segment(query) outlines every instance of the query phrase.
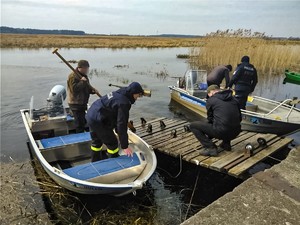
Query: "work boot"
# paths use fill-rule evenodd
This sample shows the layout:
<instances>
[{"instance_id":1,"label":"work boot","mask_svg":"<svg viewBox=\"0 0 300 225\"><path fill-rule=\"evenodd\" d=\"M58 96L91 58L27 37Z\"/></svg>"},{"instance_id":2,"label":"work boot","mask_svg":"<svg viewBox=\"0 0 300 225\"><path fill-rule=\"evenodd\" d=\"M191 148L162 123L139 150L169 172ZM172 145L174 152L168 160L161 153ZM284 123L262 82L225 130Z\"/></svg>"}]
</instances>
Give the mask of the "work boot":
<instances>
[{"instance_id":1,"label":"work boot","mask_svg":"<svg viewBox=\"0 0 300 225\"><path fill-rule=\"evenodd\" d=\"M107 154L108 158L116 158L120 156L118 152L117 153L111 154L109 153Z\"/></svg>"},{"instance_id":2,"label":"work boot","mask_svg":"<svg viewBox=\"0 0 300 225\"><path fill-rule=\"evenodd\" d=\"M202 150L200 150L200 155L207 156L217 156L218 154L217 148L213 147L209 147L211 148L205 148Z\"/></svg>"},{"instance_id":3,"label":"work boot","mask_svg":"<svg viewBox=\"0 0 300 225\"><path fill-rule=\"evenodd\" d=\"M107 156L105 152L103 151L92 151L91 162L95 162L98 161L105 159L107 159Z\"/></svg>"},{"instance_id":4,"label":"work boot","mask_svg":"<svg viewBox=\"0 0 300 225\"><path fill-rule=\"evenodd\" d=\"M229 143L225 143L222 141L220 145L218 147L218 152L225 151L223 150L227 151L231 151L231 149L232 149L230 144Z\"/></svg>"}]
</instances>

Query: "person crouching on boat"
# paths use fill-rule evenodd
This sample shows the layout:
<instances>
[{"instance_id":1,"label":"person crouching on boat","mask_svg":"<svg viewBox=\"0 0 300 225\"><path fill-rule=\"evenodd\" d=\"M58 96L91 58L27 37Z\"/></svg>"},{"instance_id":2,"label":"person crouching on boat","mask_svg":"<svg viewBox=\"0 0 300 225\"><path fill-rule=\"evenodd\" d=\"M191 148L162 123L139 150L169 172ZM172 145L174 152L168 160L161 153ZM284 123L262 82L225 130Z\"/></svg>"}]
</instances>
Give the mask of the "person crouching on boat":
<instances>
[{"instance_id":1,"label":"person crouching on boat","mask_svg":"<svg viewBox=\"0 0 300 225\"><path fill-rule=\"evenodd\" d=\"M74 120L76 128L76 133L80 133L85 131L85 126L86 122L85 117L85 113L90 95L91 94L96 94L95 90L91 88L89 84L89 80L87 76L89 69L89 65L88 61L84 60L80 60L78 63L76 70L81 75L81 79L79 79L77 75L73 71L69 76L67 81L68 99L68 103L74 117Z\"/></svg>"},{"instance_id":2,"label":"person crouching on boat","mask_svg":"<svg viewBox=\"0 0 300 225\"><path fill-rule=\"evenodd\" d=\"M113 130L115 129L118 135L121 147L124 151L127 156L132 156L132 151L129 147L127 129L128 121L129 117L129 113L131 106L138 98L143 96L144 92L141 86L138 82L133 82L127 87L120 88L119 90L110 93L95 101L88 110L86 116L87 123L90 127L92 142L91 148L92 152L91 161L93 162L98 161L105 158L106 154L102 149L102 145L105 144L107 147L107 155L109 158L118 157L119 147L118 140Z\"/></svg>"},{"instance_id":3,"label":"person crouching on boat","mask_svg":"<svg viewBox=\"0 0 300 225\"><path fill-rule=\"evenodd\" d=\"M207 88L208 98L206 103L207 115L207 121L198 121L190 123L190 129L202 145L204 149L200 151L200 154L206 156L217 156L218 152L225 150L230 151L231 149L231 140L238 136L241 130L241 114L237 100L233 96L231 90L225 90L221 91L217 85L212 85ZM216 138L222 140L222 143L218 147L212 142L211 138Z\"/></svg>"},{"instance_id":4,"label":"person crouching on boat","mask_svg":"<svg viewBox=\"0 0 300 225\"><path fill-rule=\"evenodd\" d=\"M219 86L219 88L222 82L224 78L225 80L225 88L227 88L230 81L230 77L229 74L232 70L232 66L230 65L225 65L227 66L222 65L215 67L207 76L207 85L209 86L215 84Z\"/></svg>"},{"instance_id":5,"label":"person crouching on boat","mask_svg":"<svg viewBox=\"0 0 300 225\"><path fill-rule=\"evenodd\" d=\"M234 83L235 87L235 97L238 101L240 105L240 109L245 109L248 97L249 94L253 92L256 86L257 82L257 71L255 67L251 64L250 65L250 60L249 56L243 56L241 60L241 65L240 63L234 72L232 78L229 83L228 87L231 89Z\"/></svg>"}]
</instances>

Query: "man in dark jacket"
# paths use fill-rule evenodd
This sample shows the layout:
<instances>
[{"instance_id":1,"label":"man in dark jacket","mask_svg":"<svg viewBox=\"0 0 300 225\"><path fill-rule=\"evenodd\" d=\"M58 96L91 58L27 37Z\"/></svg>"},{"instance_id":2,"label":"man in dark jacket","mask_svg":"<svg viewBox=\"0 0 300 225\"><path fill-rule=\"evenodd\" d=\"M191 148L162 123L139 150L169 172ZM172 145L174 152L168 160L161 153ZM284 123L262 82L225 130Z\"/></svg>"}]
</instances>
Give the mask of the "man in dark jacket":
<instances>
[{"instance_id":1,"label":"man in dark jacket","mask_svg":"<svg viewBox=\"0 0 300 225\"><path fill-rule=\"evenodd\" d=\"M241 64L238 65L229 84L229 88L232 88L233 84L235 85L235 96L239 103L241 109L245 109L247 100L248 99L248 95L253 92L257 83L257 73L256 69L253 65L249 63L251 59L247 56L243 56L241 60Z\"/></svg>"},{"instance_id":2,"label":"man in dark jacket","mask_svg":"<svg viewBox=\"0 0 300 225\"><path fill-rule=\"evenodd\" d=\"M233 71L232 70L232 66L230 65L225 65L227 66L221 65L216 67L208 74L207 79L207 85L209 86L215 84L219 86L219 88L221 84L223 79L225 78L225 88L227 88L230 80L229 72Z\"/></svg>"},{"instance_id":3,"label":"man in dark jacket","mask_svg":"<svg viewBox=\"0 0 300 225\"><path fill-rule=\"evenodd\" d=\"M87 76L89 69L89 65L88 61L84 60L80 60L78 63L76 70L81 76L80 78L75 72L73 72L69 75L67 83L68 97L68 103L71 110L73 114L76 128L76 133L84 132L85 128L86 121L85 118L85 111L86 111L89 98L90 94L95 94L96 90L92 88L89 84L89 80Z\"/></svg>"},{"instance_id":4,"label":"man in dark jacket","mask_svg":"<svg viewBox=\"0 0 300 225\"><path fill-rule=\"evenodd\" d=\"M91 148L92 152L92 157L91 161L94 162L103 159L106 155L102 150L102 145L105 144L107 148L108 157L115 157L119 156L118 140L113 130L114 128L118 135L121 147L128 156L132 155L132 151L129 147L127 129L128 121L129 117L129 113L131 106L138 98L143 96L144 91L139 83L133 81L128 87L120 88L119 90L110 93L95 101L88 110L86 115L87 123L90 127L92 142Z\"/></svg>"},{"instance_id":5,"label":"man in dark jacket","mask_svg":"<svg viewBox=\"0 0 300 225\"><path fill-rule=\"evenodd\" d=\"M207 113L207 121L192 122L190 125L190 129L198 140L199 140L204 148L200 153L201 155L210 156L217 156L218 152L225 150L230 151L231 149L231 140L238 136L241 130L241 114L237 100L232 96L232 90L225 90L221 91L217 85L210 85L207 90L209 98L206 103ZM222 140L222 143L218 147L212 142L211 138L216 138Z\"/></svg>"}]
</instances>

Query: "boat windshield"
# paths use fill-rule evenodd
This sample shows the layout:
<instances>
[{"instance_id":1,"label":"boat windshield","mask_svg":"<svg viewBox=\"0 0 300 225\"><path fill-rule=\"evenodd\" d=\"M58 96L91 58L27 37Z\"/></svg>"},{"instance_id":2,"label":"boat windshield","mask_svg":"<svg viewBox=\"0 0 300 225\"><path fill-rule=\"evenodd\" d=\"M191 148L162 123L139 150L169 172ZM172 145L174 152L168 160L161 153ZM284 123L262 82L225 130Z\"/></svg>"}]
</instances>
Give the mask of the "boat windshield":
<instances>
[{"instance_id":1,"label":"boat windshield","mask_svg":"<svg viewBox=\"0 0 300 225\"><path fill-rule=\"evenodd\" d=\"M186 83L186 90L192 92L195 90L206 90L207 88L207 71L205 70L188 70L185 75Z\"/></svg>"}]
</instances>

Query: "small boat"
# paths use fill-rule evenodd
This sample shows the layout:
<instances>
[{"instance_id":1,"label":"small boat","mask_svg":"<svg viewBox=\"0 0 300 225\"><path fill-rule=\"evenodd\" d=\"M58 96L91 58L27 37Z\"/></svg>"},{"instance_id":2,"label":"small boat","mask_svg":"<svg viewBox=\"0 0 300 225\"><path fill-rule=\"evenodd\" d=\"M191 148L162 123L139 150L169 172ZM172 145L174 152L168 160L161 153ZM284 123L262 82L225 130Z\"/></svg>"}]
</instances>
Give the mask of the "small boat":
<instances>
[{"instance_id":1,"label":"small boat","mask_svg":"<svg viewBox=\"0 0 300 225\"><path fill-rule=\"evenodd\" d=\"M292 133L300 129L300 109L296 108L296 104L300 104L298 99L287 99L282 102L275 101L257 96L249 96L247 101L246 110L241 110L242 114L242 130L244 130L262 133L271 133L281 135ZM188 70L183 78L180 77L176 86L169 86L171 94L171 99L200 116L205 117L207 116L206 107L206 98L207 94L206 90L207 86L206 82L207 72L203 70Z\"/></svg>"},{"instance_id":2,"label":"small boat","mask_svg":"<svg viewBox=\"0 0 300 225\"><path fill-rule=\"evenodd\" d=\"M290 70L285 70L285 76L286 76L283 82L284 83L289 83L300 84L300 73L292 72L288 71Z\"/></svg>"},{"instance_id":3,"label":"small boat","mask_svg":"<svg viewBox=\"0 0 300 225\"><path fill-rule=\"evenodd\" d=\"M154 172L157 165L157 160L153 149L137 135L128 130L129 144L133 152L133 157L129 157L121 151L119 157L106 159L96 162L90 162L90 151L91 137L89 132L79 133L72 133L74 126L74 119L68 114L68 108L63 106L63 101L66 96L65 88L61 85L56 85L51 91L49 97L47 107L39 110L33 109L33 96L30 103L30 108L20 110L27 134L29 138L29 147L31 151L41 164L44 169L55 182L66 189L83 194L106 194L116 196L122 196L131 193L135 193L137 189L141 189Z\"/></svg>"}]
</instances>

